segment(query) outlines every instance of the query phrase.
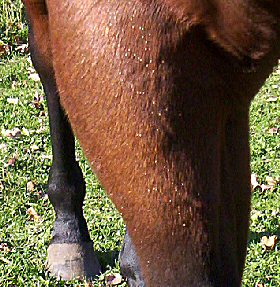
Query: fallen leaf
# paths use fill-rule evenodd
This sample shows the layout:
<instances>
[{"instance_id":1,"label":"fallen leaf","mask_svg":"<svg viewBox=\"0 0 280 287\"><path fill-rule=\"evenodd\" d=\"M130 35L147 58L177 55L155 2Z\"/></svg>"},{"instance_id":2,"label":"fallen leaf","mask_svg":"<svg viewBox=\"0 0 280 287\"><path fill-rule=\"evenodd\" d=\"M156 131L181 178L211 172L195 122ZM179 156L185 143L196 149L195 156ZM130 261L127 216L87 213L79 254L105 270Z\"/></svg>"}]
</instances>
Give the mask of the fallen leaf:
<instances>
[{"instance_id":1,"label":"fallen leaf","mask_svg":"<svg viewBox=\"0 0 280 287\"><path fill-rule=\"evenodd\" d=\"M277 242L277 236L276 235L270 236L269 237L265 236L264 235L261 239L261 242L262 246L265 251L273 250L274 249Z\"/></svg>"},{"instance_id":2,"label":"fallen leaf","mask_svg":"<svg viewBox=\"0 0 280 287\"><path fill-rule=\"evenodd\" d=\"M21 44L17 46L15 50L19 51L21 53L28 53L29 49L28 48L28 44Z\"/></svg>"},{"instance_id":3,"label":"fallen leaf","mask_svg":"<svg viewBox=\"0 0 280 287\"><path fill-rule=\"evenodd\" d=\"M280 129L273 127L275 128L270 128L269 131L270 134L273 135L277 134L279 130Z\"/></svg>"},{"instance_id":4,"label":"fallen leaf","mask_svg":"<svg viewBox=\"0 0 280 287\"><path fill-rule=\"evenodd\" d=\"M257 221L262 214L260 211L252 211L251 220L253 221Z\"/></svg>"},{"instance_id":5,"label":"fallen leaf","mask_svg":"<svg viewBox=\"0 0 280 287\"><path fill-rule=\"evenodd\" d=\"M11 264L11 262L5 258L1 257L0 256L0 260L3 262L7 264Z\"/></svg>"},{"instance_id":6,"label":"fallen leaf","mask_svg":"<svg viewBox=\"0 0 280 287\"><path fill-rule=\"evenodd\" d=\"M16 81L12 81L11 88L14 89L17 87L17 82Z\"/></svg>"},{"instance_id":7,"label":"fallen leaf","mask_svg":"<svg viewBox=\"0 0 280 287\"><path fill-rule=\"evenodd\" d=\"M16 128L12 129L14 130L6 130L2 129L2 135L10 138L17 138L21 136L21 132L20 129Z\"/></svg>"},{"instance_id":8,"label":"fallen leaf","mask_svg":"<svg viewBox=\"0 0 280 287\"><path fill-rule=\"evenodd\" d=\"M7 152L7 145L3 143L4 144L0 144L0 150L5 152L6 150Z\"/></svg>"},{"instance_id":9,"label":"fallen leaf","mask_svg":"<svg viewBox=\"0 0 280 287\"><path fill-rule=\"evenodd\" d=\"M24 127L23 127L21 132L22 134L22 135L26 136L30 136L30 134L28 130Z\"/></svg>"},{"instance_id":10,"label":"fallen leaf","mask_svg":"<svg viewBox=\"0 0 280 287\"><path fill-rule=\"evenodd\" d=\"M271 214L273 216L278 216L278 215L280 212L277 210L273 210Z\"/></svg>"},{"instance_id":11,"label":"fallen leaf","mask_svg":"<svg viewBox=\"0 0 280 287\"><path fill-rule=\"evenodd\" d=\"M19 99L17 98L8 98L7 101L8 103L16 105L17 104L18 104Z\"/></svg>"},{"instance_id":12,"label":"fallen leaf","mask_svg":"<svg viewBox=\"0 0 280 287\"><path fill-rule=\"evenodd\" d=\"M122 281L122 276L118 273L115 273L111 274L105 277L106 283L106 285L114 285L112 286L120 284Z\"/></svg>"},{"instance_id":13,"label":"fallen leaf","mask_svg":"<svg viewBox=\"0 0 280 287\"><path fill-rule=\"evenodd\" d=\"M39 147L35 144L34 144L30 146L30 150L33 152L39 150Z\"/></svg>"},{"instance_id":14,"label":"fallen leaf","mask_svg":"<svg viewBox=\"0 0 280 287\"><path fill-rule=\"evenodd\" d=\"M273 96L272 96L268 98L267 101L268 102L276 102L278 98Z\"/></svg>"},{"instance_id":15,"label":"fallen leaf","mask_svg":"<svg viewBox=\"0 0 280 287\"><path fill-rule=\"evenodd\" d=\"M27 181L26 188L28 192L33 192L35 188L35 184L31 181L29 181L28 183Z\"/></svg>"},{"instance_id":16,"label":"fallen leaf","mask_svg":"<svg viewBox=\"0 0 280 287\"><path fill-rule=\"evenodd\" d=\"M18 22L20 23L17 23L17 27L19 30L23 30L24 28L24 26L22 22Z\"/></svg>"},{"instance_id":17,"label":"fallen leaf","mask_svg":"<svg viewBox=\"0 0 280 287\"><path fill-rule=\"evenodd\" d=\"M3 252L10 252L11 250L8 245L7 243L3 242L1 243L0 244L0 251Z\"/></svg>"},{"instance_id":18,"label":"fallen leaf","mask_svg":"<svg viewBox=\"0 0 280 287\"><path fill-rule=\"evenodd\" d=\"M42 154L42 156L41 156L43 160L52 160L53 158L53 156L52 155L48 155Z\"/></svg>"},{"instance_id":19,"label":"fallen leaf","mask_svg":"<svg viewBox=\"0 0 280 287\"><path fill-rule=\"evenodd\" d=\"M251 188L253 192L257 187L260 187L260 185L258 181L258 178L256 174L251 174Z\"/></svg>"},{"instance_id":20,"label":"fallen leaf","mask_svg":"<svg viewBox=\"0 0 280 287\"><path fill-rule=\"evenodd\" d=\"M4 55L8 54L10 50L9 45L5 44L2 42L0 42L0 55Z\"/></svg>"},{"instance_id":21,"label":"fallen leaf","mask_svg":"<svg viewBox=\"0 0 280 287\"><path fill-rule=\"evenodd\" d=\"M10 159L9 159L7 163L7 166L11 166L14 167L15 165L15 161L16 163L17 159L18 158L14 157Z\"/></svg>"},{"instance_id":22,"label":"fallen leaf","mask_svg":"<svg viewBox=\"0 0 280 287\"><path fill-rule=\"evenodd\" d=\"M39 115L42 117L45 117L46 115L45 111L43 110L41 110Z\"/></svg>"},{"instance_id":23,"label":"fallen leaf","mask_svg":"<svg viewBox=\"0 0 280 287\"><path fill-rule=\"evenodd\" d=\"M33 207L31 207L27 209L27 213L30 217L29 219L33 221L39 221L40 219L40 217Z\"/></svg>"},{"instance_id":24,"label":"fallen leaf","mask_svg":"<svg viewBox=\"0 0 280 287\"><path fill-rule=\"evenodd\" d=\"M38 74L37 73L34 73L30 74L28 78L31 80L35 81L36 82L40 81L40 78Z\"/></svg>"},{"instance_id":25,"label":"fallen leaf","mask_svg":"<svg viewBox=\"0 0 280 287\"><path fill-rule=\"evenodd\" d=\"M276 186L277 182L277 180L272 177L268 176L266 178L266 183L267 181L268 185L272 186Z\"/></svg>"},{"instance_id":26,"label":"fallen leaf","mask_svg":"<svg viewBox=\"0 0 280 287\"><path fill-rule=\"evenodd\" d=\"M39 95L38 91L36 91L34 97L33 104L35 108L41 110L43 107L44 97L43 95Z\"/></svg>"},{"instance_id":27,"label":"fallen leaf","mask_svg":"<svg viewBox=\"0 0 280 287\"><path fill-rule=\"evenodd\" d=\"M273 191L274 187L275 186L262 184L260 187L262 192L269 191L267 190Z\"/></svg>"}]
</instances>

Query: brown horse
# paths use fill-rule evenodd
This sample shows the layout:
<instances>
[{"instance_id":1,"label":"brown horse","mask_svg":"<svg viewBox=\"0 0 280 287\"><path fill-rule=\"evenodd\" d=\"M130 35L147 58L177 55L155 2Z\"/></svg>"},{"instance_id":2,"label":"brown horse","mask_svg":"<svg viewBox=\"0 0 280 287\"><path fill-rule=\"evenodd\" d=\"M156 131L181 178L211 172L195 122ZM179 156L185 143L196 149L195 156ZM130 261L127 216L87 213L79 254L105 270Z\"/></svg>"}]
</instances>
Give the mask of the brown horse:
<instances>
[{"instance_id":1,"label":"brown horse","mask_svg":"<svg viewBox=\"0 0 280 287\"><path fill-rule=\"evenodd\" d=\"M85 188L80 168L75 160L74 131L92 167L108 194L124 217L131 238L127 234L121 256L121 267L131 286L172 286L240 286L245 258L250 206L248 126L248 113L250 102L274 67L280 54L280 2L276 0L149 0L85 0L81 1L23 0L26 7L30 26L29 41L33 63L41 78L48 101L53 149L53 164L49 181L49 196L57 214L53 239L48 252L49 268L53 273L66 279L75 276L92 276L101 270L94 255L82 209Z\"/></svg>"}]
</instances>

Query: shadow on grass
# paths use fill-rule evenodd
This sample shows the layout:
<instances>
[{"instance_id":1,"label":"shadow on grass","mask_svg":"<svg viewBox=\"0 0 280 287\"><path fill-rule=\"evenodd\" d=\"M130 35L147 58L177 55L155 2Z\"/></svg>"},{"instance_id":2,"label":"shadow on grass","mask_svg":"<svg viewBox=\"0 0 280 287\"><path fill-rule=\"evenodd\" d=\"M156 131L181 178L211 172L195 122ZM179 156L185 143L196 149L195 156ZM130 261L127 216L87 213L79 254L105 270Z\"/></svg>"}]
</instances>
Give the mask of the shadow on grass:
<instances>
[{"instance_id":1,"label":"shadow on grass","mask_svg":"<svg viewBox=\"0 0 280 287\"><path fill-rule=\"evenodd\" d=\"M101 269L102 273L103 273L108 270L108 266L112 268L114 268L116 265L117 260L118 262L119 256L119 251L115 250L113 251L95 251L95 253L98 259L101 266Z\"/></svg>"}]
</instances>

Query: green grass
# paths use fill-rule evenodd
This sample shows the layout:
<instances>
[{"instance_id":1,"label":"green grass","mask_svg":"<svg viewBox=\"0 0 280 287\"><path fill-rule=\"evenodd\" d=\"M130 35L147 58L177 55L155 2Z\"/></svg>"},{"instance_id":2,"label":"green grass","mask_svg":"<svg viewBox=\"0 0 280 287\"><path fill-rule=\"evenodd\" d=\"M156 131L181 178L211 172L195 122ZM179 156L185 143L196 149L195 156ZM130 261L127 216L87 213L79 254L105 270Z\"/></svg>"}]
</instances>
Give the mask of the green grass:
<instances>
[{"instance_id":1,"label":"green grass","mask_svg":"<svg viewBox=\"0 0 280 287\"><path fill-rule=\"evenodd\" d=\"M3 55L7 57L17 53L20 54L24 49L22 44L26 43L27 35L27 25L25 21L24 22L25 15L22 3L18 0L0 0L0 56Z\"/></svg>"},{"instance_id":2,"label":"green grass","mask_svg":"<svg viewBox=\"0 0 280 287\"><path fill-rule=\"evenodd\" d=\"M0 138L0 156L1 160L0 169L1 190L0 233L0 243L7 243L10 252L0 252L0 286L57 286L58 282L45 272L45 266L46 250L51 238L51 230L54 219L54 212L46 196L46 186L51 160L51 151L46 104L42 101L39 107L34 105L34 99L43 94L40 83L28 79L30 61L27 56L23 57L16 56L3 62L0 67L0 127L2 134ZM125 227L120 216L106 195L93 175L79 148L77 155L85 177L88 189L85 206L85 212L95 249L101 252L116 251L120 249ZM24 132L17 138L9 138L4 135L6 130L13 130L15 127ZM41 218L38 222L31 221L26 211L32 206ZM100 257L103 264L114 263L110 256ZM27 184L31 180L35 185L35 190L27 190ZM19 99L18 104L8 103L10 97ZM12 157L16 159L14 166L8 166L8 162ZM76 286L79 282L74 280L72 284L66 286ZM96 286L102 286L102 277ZM65 286L60 281L60 286Z\"/></svg>"},{"instance_id":3,"label":"green grass","mask_svg":"<svg viewBox=\"0 0 280 287\"><path fill-rule=\"evenodd\" d=\"M275 250L269 252L263 251L260 240L263 235L277 235L280 239L280 190L279 185L274 189L262 192L257 189L253 194L252 203L250 235L248 245L248 250L247 261L244 274L244 286L253 286L258 282L264 284L264 286L271 286L275 287L280 286L280 247L276 245ZM280 131L280 69L278 68L269 78L253 102L251 108L251 166L252 172L258 175L259 181L264 183L267 175L279 180L280 176L280 139L279 135ZM270 129L274 128L278 129L278 134L271 134Z\"/></svg>"},{"instance_id":4,"label":"green grass","mask_svg":"<svg viewBox=\"0 0 280 287\"><path fill-rule=\"evenodd\" d=\"M16 48L20 44L17 39L19 36L22 42L26 42L26 25L21 25L23 17L22 6L18 0L0 0L0 40L9 46L9 52L0 58L0 214L0 260L0 286L7 287L18 286L87 286L82 282L77 281L67 282L59 282L45 271L46 251L51 238L51 230L54 219L54 212L46 196L46 188L48 173L51 163L51 152L47 112L45 100L34 104L34 97L38 99L43 93L40 83L36 82L29 78L30 73L33 73L28 55L20 54ZM262 283L266 286L280 286L280 250L279 243L274 250L269 252L263 251L260 240L263 235L280 235L280 193L279 186L272 190L261 192L257 189L253 194L252 218L251 222L247 261L244 274L243 286L253 286L257 283ZM259 181L265 183L266 176L280 179L280 86L280 70L276 71L267 82L253 103L251 109L251 160L252 172L258 175ZM104 255L107 251L119 251L124 233L124 226L121 218L103 191L84 158L80 149L77 150L77 156L83 171L87 186L87 193L84 210L89 226L90 233L103 265L108 265L107 272L118 269L111 255ZM4 135L4 131L12 130L17 127L23 134L17 138L10 138ZM38 222L31 221L27 212L30 207L34 208L40 217ZM103 274L92 286L105 286ZM35 185L34 190L29 190L25 187L31 180ZM279 128L278 134L272 134L268 131L272 128ZM10 103L10 98L19 100L17 104ZM15 160L14 165L8 164L11 159ZM271 97L277 97L276 101L271 101ZM3 243L7 244L6 251Z\"/></svg>"}]
</instances>

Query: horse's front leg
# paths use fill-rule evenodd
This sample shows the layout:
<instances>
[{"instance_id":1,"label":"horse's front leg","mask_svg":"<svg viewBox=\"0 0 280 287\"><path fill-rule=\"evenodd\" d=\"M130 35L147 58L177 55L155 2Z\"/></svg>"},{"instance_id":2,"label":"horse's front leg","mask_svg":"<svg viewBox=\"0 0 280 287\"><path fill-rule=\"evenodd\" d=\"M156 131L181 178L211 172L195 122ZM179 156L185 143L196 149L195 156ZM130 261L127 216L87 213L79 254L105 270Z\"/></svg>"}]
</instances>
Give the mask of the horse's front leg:
<instances>
[{"instance_id":1,"label":"horse's front leg","mask_svg":"<svg viewBox=\"0 0 280 287\"><path fill-rule=\"evenodd\" d=\"M55 210L56 216L53 232L53 238L48 250L48 267L52 273L64 279L70 279L74 277L92 277L100 272L100 267L93 251L93 245L90 238L82 207L85 194L85 185L81 169L75 159L75 146L73 133L59 103L59 96L56 90L56 86L52 84L52 79L48 79L44 84L44 89L47 96L52 143L53 161L49 177L48 186L48 192L50 200Z\"/></svg>"},{"instance_id":2,"label":"horse's front leg","mask_svg":"<svg viewBox=\"0 0 280 287\"><path fill-rule=\"evenodd\" d=\"M52 274L66 280L76 277L86 277L91 278L100 272L100 266L93 250L93 245L91 241L82 208L85 195L85 185L82 172L75 158L75 145L74 136L68 121L60 104L59 95L53 68L51 51L48 30L48 16L44 1L39 1L35 2L26 0L25 4L29 20L29 43L33 64L39 75L47 98L52 143L53 161L49 177L48 186L48 195L56 214L56 219L54 225L52 241L48 249L48 267Z\"/></svg>"}]
</instances>

